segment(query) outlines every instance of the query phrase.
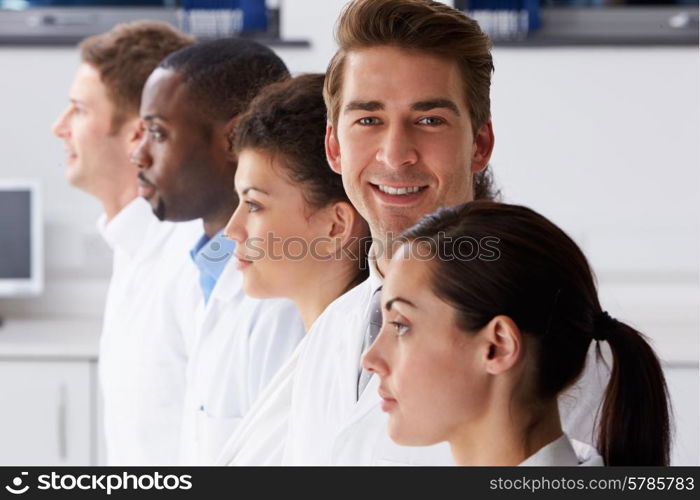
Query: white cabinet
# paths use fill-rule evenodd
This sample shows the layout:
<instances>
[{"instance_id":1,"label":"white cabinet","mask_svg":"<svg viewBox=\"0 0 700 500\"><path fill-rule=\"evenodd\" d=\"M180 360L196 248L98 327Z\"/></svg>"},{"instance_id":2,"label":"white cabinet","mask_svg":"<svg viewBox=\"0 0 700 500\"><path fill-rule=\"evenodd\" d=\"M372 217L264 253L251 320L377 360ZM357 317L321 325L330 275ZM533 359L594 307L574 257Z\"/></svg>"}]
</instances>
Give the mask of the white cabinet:
<instances>
[{"instance_id":1,"label":"white cabinet","mask_svg":"<svg viewBox=\"0 0 700 500\"><path fill-rule=\"evenodd\" d=\"M0 465L93 465L96 460L95 438L96 434L96 418L95 363L87 361L60 361L0 360L0 456Z\"/></svg>"},{"instance_id":2,"label":"white cabinet","mask_svg":"<svg viewBox=\"0 0 700 500\"><path fill-rule=\"evenodd\" d=\"M99 320L30 319L10 319L0 330L0 466L36 465L51 466L99 465L100 439L98 432L97 355L98 336L101 324Z\"/></svg>"}]
</instances>

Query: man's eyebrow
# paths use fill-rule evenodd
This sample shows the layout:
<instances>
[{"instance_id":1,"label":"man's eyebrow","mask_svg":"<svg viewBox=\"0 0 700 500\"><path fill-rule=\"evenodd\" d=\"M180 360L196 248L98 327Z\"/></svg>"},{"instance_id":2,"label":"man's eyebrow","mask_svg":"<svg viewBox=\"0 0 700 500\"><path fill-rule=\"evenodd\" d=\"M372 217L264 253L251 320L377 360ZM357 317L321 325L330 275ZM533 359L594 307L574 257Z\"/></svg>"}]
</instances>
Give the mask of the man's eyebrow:
<instances>
[{"instance_id":1,"label":"man's eyebrow","mask_svg":"<svg viewBox=\"0 0 700 500\"><path fill-rule=\"evenodd\" d=\"M452 100L443 98L438 98L415 102L410 108L415 111L429 111L433 109L440 108L448 109L458 116L460 116L460 112L456 104Z\"/></svg>"},{"instance_id":2,"label":"man's eyebrow","mask_svg":"<svg viewBox=\"0 0 700 500\"><path fill-rule=\"evenodd\" d=\"M269 195L269 193L265 191L260 189L253 186L249 186L244 189L243 188L242 195L246 195L249 191L254 190L266 195Z\"/></svg>"},{"instance_id":3,"label":"man's eyebrow","mask_svg":"<svg viewBox=\"0 0 700 500\"><path fill-rule=\"evenodd\" d=\"M355 100L350 102L344 107L344 112L357 111L374 111L383 110L384 106L382 102L376 101L365 101Z\"/></svg>"},{"instance_id":4,"label":"man's eyebrow","mask_svg":"<svg viewBox=\"0 0 700 500\"><path fill-rule=\"evenodd\" d=\"M396 297L386 302L385 307L385 311L390 311L392 307L395 302L399 302L404 303L411 307L416 308L416 306L411 302L407 300L400 297Z\"/></svg>"}]
</instances>

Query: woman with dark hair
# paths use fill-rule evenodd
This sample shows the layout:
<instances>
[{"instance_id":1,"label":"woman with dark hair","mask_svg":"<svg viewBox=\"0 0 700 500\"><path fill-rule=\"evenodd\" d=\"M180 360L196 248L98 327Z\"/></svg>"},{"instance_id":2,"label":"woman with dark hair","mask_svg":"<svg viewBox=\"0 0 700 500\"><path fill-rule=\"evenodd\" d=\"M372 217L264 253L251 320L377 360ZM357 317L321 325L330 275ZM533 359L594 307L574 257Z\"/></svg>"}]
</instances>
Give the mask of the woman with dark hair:
<instances>
[{"instance_id":1,"label":"woman with dark hair","mask_svg":"<svg viewBox=\"0 0 700 500\"><path fill-rule=\"evenodd\" d=\"M237 266L243 273L245 294L258 298L283 297L293 300L300 311L306 331L329 303L364 280L368 276L363 240L369 233L366 223L351 204L344 190L341 176L332 171L326 160L324 141L326 114L322 93L324 76L320 74L307 74L268 86L253 101L237 126L233 145L239 158L234 182L240 202L225 230L226 236L237 241L236 256Z\"/></svg>"},{"instance_id":2,"label":"woman with dark hair","mask_svg":"<svg viewBox=\"0 0 700 500\"><path fill-rule=\"evenodd\" d=\"M406 241L392 260L382 292L383 324L380 334L363 359L364 367L382 377L379 392L389 419L389 435L398 444L423 446L447 440L458 465L669 465L669 399L663 373L655 353L641 334L604 311L599 302L593 275L585 256L570 238L546 218L525 207L487 202L473 202L441 210L424 218L404 234ZM611 377L605 393L598 430L597 449L570 439L562 430L556 398L580 377L590 343L608 343L613 360Z\"/></svg>"},{"instance_id":3,"label":"woman with dark hair","mask_svg":"<svg viewBox=\"0 0 700 500\"><path fill-rule=\"evenodd\" d=\"M226 236L237 241L235 254L238 268L243 272L245 294L259 298L283 297L292 300L298 308L307 332L315 320L331 302L366 279L368 275L366 248L369 227L349 201L343 187L341 176L332 171L326 160L324 141L326 124L326 110L322 94L324 75L310 73L266 87L253 101L237 126L233 145L238 156L235 184L240 203L226 228ZM220 459L221 463L262 465L280 463L289 412L283 410L288 403L293 373L304 339L292 356L271 381L228 442Z\"/></svg>"}]
</instances>

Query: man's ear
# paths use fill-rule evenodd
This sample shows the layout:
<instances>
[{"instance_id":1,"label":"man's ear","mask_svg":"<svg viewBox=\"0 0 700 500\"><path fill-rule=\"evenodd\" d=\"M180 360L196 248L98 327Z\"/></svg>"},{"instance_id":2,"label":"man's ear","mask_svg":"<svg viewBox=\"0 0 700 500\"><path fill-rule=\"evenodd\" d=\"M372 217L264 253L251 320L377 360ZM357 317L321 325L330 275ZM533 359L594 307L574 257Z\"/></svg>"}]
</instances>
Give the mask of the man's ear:
<instances>
[{"instance_id":1,"label":"man's ear","mask_svg":"<svg viewBox=\"0 0 700 500\"><path fill-rule=\"evenodd\" d=\"M327 160L332 170L337 174L341 174L341 169L340 146L336 137L334 128L332 124L328 123L326 128L325 147Z\"/></svg>"},{"instance_id":2,"label":"man's ear","mask_svg":"<svg viewBox=\"0 0 700 500\"><path fill-rule=\"evenodd\" d=\"M491 120L485 124L481 126L475 137L473 145L474 150L472 155L471 170L474 173L484 170L488 165L494 147L495 139Z\"/></svg>"},{"instance_id":3,"label":"man's ear","mask_svg":"<svg viewBox=\"0 0 700 500\"><path fill-rule=\"evenodd\" d=\"M222 130L222 135L223 147L225 148L226 156L227 160L233 162L237 162L237 156L234 151L234 143L236 128L239 122L240 115L237 115L226 123Z\"/></svg>"},{"instance_id":4,"label":"man's ear","mask_svg":"<svg viewBox=\"0 0 700 500\"><path fill-rule=\"evenodd\" d=\"M493 375L504 373L511 369L519 360L522 356L523 352L522 333L511 317L500 315L493 318L483 330L479 334L484 335L486 342L484 356L484 362L487 372Z\"/></svg>"}]
</instances>

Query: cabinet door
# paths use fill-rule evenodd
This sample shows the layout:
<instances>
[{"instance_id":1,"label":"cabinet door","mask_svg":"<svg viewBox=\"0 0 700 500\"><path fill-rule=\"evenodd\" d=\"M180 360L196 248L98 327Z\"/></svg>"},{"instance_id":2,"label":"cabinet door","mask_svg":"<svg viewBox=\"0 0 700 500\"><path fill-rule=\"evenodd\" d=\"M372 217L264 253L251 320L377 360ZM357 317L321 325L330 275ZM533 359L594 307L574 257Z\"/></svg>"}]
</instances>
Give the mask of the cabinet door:
<instances>
[{"instance_id":1,"label":"cabinet door","mask_svg":"<svg viewBox=\"0 0 700 500\"><path fill-rule=\"evenodd\" d=\"M0 465L89 465L93 463L94 411L94 390L91 375L93 371L90 362L0 360Z\"/></svg>"}]
</instances>

